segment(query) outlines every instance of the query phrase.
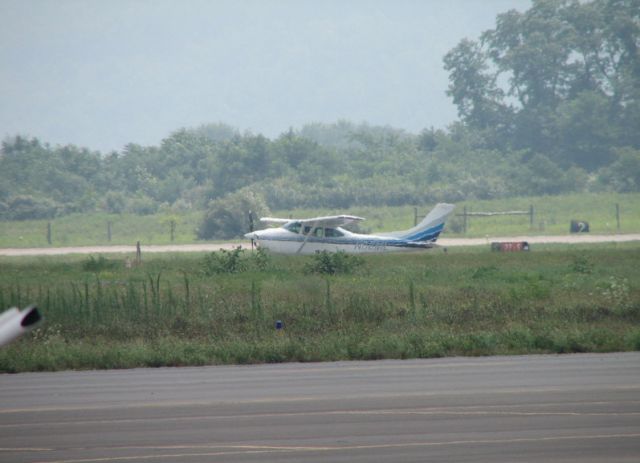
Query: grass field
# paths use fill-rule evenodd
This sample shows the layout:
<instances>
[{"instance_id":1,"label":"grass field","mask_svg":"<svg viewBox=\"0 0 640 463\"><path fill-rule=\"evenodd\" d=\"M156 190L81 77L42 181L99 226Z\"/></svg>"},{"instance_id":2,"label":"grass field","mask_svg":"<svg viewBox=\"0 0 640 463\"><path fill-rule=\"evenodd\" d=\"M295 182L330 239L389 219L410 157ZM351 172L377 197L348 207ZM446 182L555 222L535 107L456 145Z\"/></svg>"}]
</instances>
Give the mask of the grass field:
<instances>
[{"instance_id":1,"label":"grass field","mask_svg":"<svg viewBox=\"0 0 640 463\"><path fill-rule=\"evenodd\" d=\"M640 350L640 244L586 246L537 246L529 253L491 253L486 247L432 251L415 254L366 256L350 273L331 276L307 272L314 256L269 256L261 260L247 251L233 274L229 265L212 273L203 254L152 255L139 266L127 268L124 256L101 258L73 256L58 257L0 258L0 308L38 303L46 321L22 339L0 350L0 372L157 366L428 357L445 356ZM284 330L273 328L277 320L284 322Z\"/></svg>"},{"instance_id":2,"label":"grass field","mask_svg":"<svg viewBox=\"0 0 640 463\"><path fill-rule=\"evenodd\" d=\"M142 216L127 214L108 214L104 213L86 214L73 214L49 220L11 221L0 221L0 247L35 247L122 244L133 245L138 241L147 244L181 244L196 242L196 229L202 213L197 212L179 215L167 215L161 214ZM51 246L47 239L47 223L51 222ZM176 222L174 233L174 242L171 241L171 220ZM109 221L111 225L111 241L108 235Z\"/></svg>"},{"instance_id":3,"label":"grass field","mask_svg":"<svg viewBox=\"0 0 640 463\"><path fill-rule=\"evenodd\" d=\"M593 194L516 198L486 201L467 201L456 204L455 215L449 221L445 233L451 237L465 236L469 237L502 236L529 234L542 235L569 234L570 220L580 220L589 222L592 234L623 233L640 233L640 194L616 194L604 193ZM371 232L401 230L413 227L415 213L414 206L373 208L375 207L351 208L349 213L367 218L361 225ZM509 216L475 217L469 218L466 235L463 232L462 217L456 215L463 213L465 206L469 212L529 211L530 206L534 206L534 219L532 228L529 216ZM342 213L338 211L326 209L303 209L292 211L279 211L274 214L282 216L304 217ZM418 207L419 221L433 205ZM620 229L617 229L616 204L620 206Z\"/></svg>"},{"instance_id":4,"label":"grass field","mask_svg":"<svg viewBox=\"0 0 640 463\"><path fill-rule=\"evenodd\" d=\"M516 210L528 211L530 205L534 205L534 223L532 228L528 216L512 216L471 218L468 223L467 234L463 233L462 218L457 216L451 217L443 236L456 237L497 236L531 234L568 234L571 219L588 220L593 234L622 233L640 233L640 194L604 194L597 194L523 198L488 201L469 201L457 204L455 214L461 214L466 206L468 211L482 212ZM117 215L100 213L85 215L70 215L51 220L51 246L67 246L121 244L134 245L137 241L149 245L177 243L182 244L196 242L196 229L202 217L202 212L192 212L179 215L158 214L149 216ZM355 207L348 210L318 209L304 209L289 211L274 211L273 215L287 217L305 217L343 213L359 215L368 218L362 225L363 229L370 232L400 230L410 228L414 221L414 206L397 207ZM29 221L0 222L0 247L49 247L47 237L47 220ZM419 216L423 216L433 204L418 207ZM620 229L617 228L615 203L620 207ZM171 221L175 221L174 240L171 242ZM111 241L108 240L108 225L111 221Z\"/></svg>"}]
</instances>

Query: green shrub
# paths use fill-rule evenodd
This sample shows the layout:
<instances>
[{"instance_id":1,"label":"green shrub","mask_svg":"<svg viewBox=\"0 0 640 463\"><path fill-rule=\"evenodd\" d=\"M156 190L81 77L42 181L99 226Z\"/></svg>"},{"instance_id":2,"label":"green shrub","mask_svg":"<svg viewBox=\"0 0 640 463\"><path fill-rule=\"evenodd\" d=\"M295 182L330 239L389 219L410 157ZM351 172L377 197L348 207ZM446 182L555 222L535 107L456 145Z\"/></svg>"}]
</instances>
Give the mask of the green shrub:
<instances>
[{"instance_id":1,"label":"green shrub","mask_svg":"<svg viewBox=\"0 0 640 463\"><path fill-rule=\"evenodd\" d=\"M364 264L364 260L359 256L345 253L341 251L333 253L322 251L312 255L312 260L305 265L305 272L329 275L342 274L352 274Z\"/></svg>"},{"instance_id":2,"label":"green shrub","mask_svg":"<svg viewBox=\"0 0 640 463\"><path fill-rule=\"evenodd\" d=\"M259 247L256 251L252 256L252 261L256 268L260 271L265 271L271 268L271 256L265 248Z\"/></svg>"},{"instance_id":3,"label":"green shrub","mask_svg":"<svg viewBox=\"0 0 640 463\"><path fill-rule=\"evenodd\" d=\"M272 268L271 257L266 249L259 248L248 257L244 256L245 250L240 246L230 251L226 250L222 250L218 252L213 252L205 256L203 262L203 270L206 275L210 276L214 274L227 274L240 273L252 269L263 272Z\"/></svg>"},{"instance_id":4,"label":"green shrub","mask_svg":"<svg viewBox=\"0 0 640 463\"><path fill-rule=\"evenodd\" d=\"M226 250L222 250L218 252L212 252L204 257L204 273L209 276L216 274L222 274L239 273L246 270L246 262L241 258L244 251L239 245L238 247L230 251Z\"/></svg>"},{"instance_id":5,"label":"green shrub","mask_svg":"<svg viewBox=\"0 0 640 463\"><path fill-rule=\"evenodd\" d=\"M89 258L82 263L82 269L85 271L97 273L106 270L112 269L116 267L117 263L108 259L101 255L97 258L91 255Z\"/></svg>"},{"instance_id":6,"label":"green shrub","mask_svg":"<svg viewBox=\"0 0 640 463\"><path fill-rule=\"evenodd\" d=\"M593 272L594 267L593 263L586 255L582 254L574 257L569 269L576 273L585 274L589 274Z\"/></svg>"}]
</instances>

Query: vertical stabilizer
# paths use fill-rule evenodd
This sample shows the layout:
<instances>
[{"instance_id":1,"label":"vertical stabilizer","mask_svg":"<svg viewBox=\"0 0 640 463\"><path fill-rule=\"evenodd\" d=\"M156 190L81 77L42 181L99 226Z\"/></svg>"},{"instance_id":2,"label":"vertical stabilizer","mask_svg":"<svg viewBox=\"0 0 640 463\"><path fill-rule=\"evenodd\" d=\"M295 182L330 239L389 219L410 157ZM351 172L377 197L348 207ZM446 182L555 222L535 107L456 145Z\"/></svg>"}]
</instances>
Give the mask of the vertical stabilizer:
<instances>
[{"instance_id":1,"label":"vertical stabilizer","mask_svg":"<svg viewBox=\"0 0 640 463\"><path fill-rule=\"evenodd\" d=\"M410 241L422 242L429 241L435 241L444 228L445 221L455 208L454 204L440 203L434 207L418 225L408 230L389 233L384 235Z\"/></svg>"}]
</instances>

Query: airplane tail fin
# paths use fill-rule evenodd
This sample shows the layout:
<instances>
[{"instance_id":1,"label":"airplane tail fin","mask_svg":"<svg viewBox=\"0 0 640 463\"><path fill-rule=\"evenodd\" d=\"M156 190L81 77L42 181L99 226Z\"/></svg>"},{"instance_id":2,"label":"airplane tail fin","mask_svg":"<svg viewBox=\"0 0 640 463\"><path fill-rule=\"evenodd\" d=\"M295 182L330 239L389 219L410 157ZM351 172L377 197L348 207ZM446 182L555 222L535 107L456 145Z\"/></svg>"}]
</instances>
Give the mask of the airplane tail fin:
<instances>
[{"instance_id":1,"label":"airplane tail fin","mask_svg":"<svg viewBox=\"0 0 640 463\"><path fill-rule=\"evenodd\" d=\"M455 208L453 204L439 203L433 208L419 224L409 230L403 231L393 232L385 235L409 241L422 242L430 241L435 242L437 238L442 231L446 220Z\"/></svg>"}]
</instances>

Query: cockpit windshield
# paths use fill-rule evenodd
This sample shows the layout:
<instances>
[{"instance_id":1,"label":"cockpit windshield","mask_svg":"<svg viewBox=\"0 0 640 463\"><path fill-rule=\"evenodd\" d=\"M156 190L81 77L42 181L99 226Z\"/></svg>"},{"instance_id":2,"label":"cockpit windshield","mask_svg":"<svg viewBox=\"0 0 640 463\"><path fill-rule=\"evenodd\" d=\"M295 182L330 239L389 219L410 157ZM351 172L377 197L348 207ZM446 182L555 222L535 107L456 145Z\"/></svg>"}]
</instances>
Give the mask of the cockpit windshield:
<instances>
[{"instance_id":1,"label":"cockpit windshield","mask_svg":"<svg viewBox=\"0 0 640 463\"><path fill-rule=\"evenodd\" d=\"M291 222L282 227L285 228L287 230L297 234L300 232L301 227L301 223L299 222Z\"/></svg>"}]
</instances>

